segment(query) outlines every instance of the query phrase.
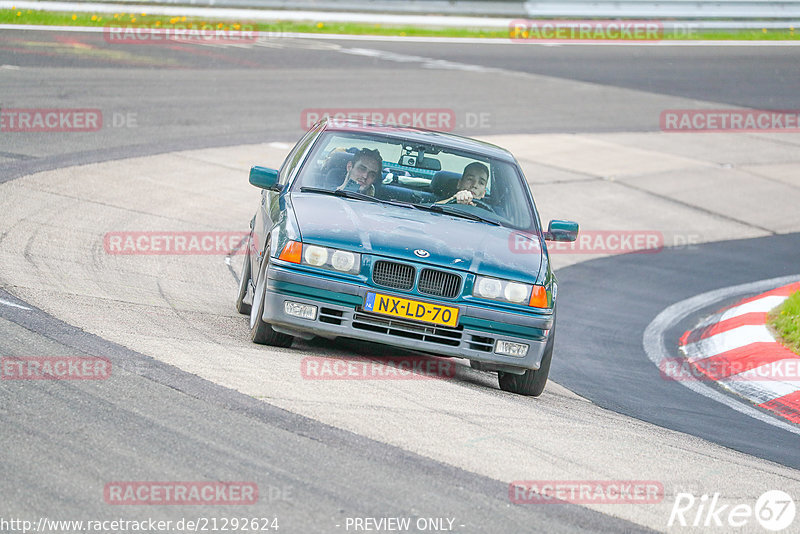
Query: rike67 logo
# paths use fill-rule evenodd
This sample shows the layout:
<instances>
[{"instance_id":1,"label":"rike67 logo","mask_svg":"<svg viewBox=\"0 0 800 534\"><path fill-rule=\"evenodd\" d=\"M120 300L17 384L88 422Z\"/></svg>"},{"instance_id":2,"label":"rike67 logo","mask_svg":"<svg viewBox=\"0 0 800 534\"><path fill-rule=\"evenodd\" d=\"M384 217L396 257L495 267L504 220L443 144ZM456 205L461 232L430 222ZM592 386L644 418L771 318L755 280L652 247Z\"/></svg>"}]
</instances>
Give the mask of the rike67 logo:
<instances>
[{"instance_id":1,"label":"rike67 logo","mask_svg":"<svg viewBox=\"0 0 800 534\"><path fill-rule=\"evenodd\" d=\"M684 527L702 527L705 532L712 528L739 529L743 532L757 532L756 522L765 530L776 532L784 530L793 524L796 513L796 504L790 495L780 490L771 490L762 494L756 501L754 506L748 503L730 504L720 504L720 494L696 496L691 493L677 493L667 525L669 527L677 526Z\"/></svg>"}]
</instances>

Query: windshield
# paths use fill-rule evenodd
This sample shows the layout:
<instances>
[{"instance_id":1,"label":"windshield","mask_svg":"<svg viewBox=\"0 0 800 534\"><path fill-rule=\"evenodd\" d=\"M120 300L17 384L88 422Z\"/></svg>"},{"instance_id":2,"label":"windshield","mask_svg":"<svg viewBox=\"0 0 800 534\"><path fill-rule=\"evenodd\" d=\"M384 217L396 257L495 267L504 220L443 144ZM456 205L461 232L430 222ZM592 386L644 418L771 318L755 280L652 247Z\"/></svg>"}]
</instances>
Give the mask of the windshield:
<instances>
[{"instance_id":1,"label":"windshield","mask_svg":"<svg viewBox=\"0 0 800 534\"><path fill-rule=\"evenodd\" d=\"M293 190L314 193L340 192L341 196L363 200L388 201L485 222L522 229L533 229L535 220L521 174L513 163L475 154L462 152L446 147L389 137L347 132L328 132L320 139L293 185Z\"/></svg>"}]
</instances>

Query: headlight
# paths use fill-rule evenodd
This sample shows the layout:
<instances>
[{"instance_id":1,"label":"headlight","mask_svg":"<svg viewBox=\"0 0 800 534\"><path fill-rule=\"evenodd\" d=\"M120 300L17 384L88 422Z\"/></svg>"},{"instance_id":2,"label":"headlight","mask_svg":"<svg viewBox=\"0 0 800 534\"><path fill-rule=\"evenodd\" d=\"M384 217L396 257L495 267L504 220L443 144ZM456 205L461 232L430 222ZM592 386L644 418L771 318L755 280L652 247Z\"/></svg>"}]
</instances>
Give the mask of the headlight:
<instances>
[{"instance_id":1,"label":"headlight","mask_svg":"<svg viewBox=\"0 0 800 534\"><path fill-rule=\"evenodd\" d=\"M473 296L493 300L515 304L524 304L535 307L547 307L547 292L545 287L517 282L482 276L477 276L475 282L473 290Z\"/></svg>"},{"instance_id":2,"label":"headlight","mask_svg":"<svg viewBox=\"0 0 800 534\"><path fill-rule=\"evenodd\" d=\"M500 280L492 278L480 277L477 281L477 295L489 299L495 299L501 294L502 286Z\"/></svg>"},{"instance_id":3,"label":"headlight","mask_svg":"<svg viewBox=\"0 0 800 534\"><path fill-rule=\"evenodd\" d=\"M333 253L331 263L333 268L339 271L348 272L353 269L355 262L355 254L345 251L337 250Z\"/></svg>"},{"instance_id":4,"label":"headlight","mask_svg":"<svg viewBox=\"0 0 800 534\"><path fill-rule=\"evenodd\" d=\"M306 263L317 267L325 265L328 259L328 250L323 247L311 245L306 245L304 248L304 254L303 256Z\"/></svg>"},{"instance_id":5,"label":"headlight","mask_svg":"<svg viewBox=\"0 0 800 534\"><path fill-rule=\"evenodd\" d=\"M510 282L505 285L504 294L505 299L511 302L520 303L525 301L530 291L529 287L523 284L514 282Z\"/></svg>"},{"instance_id":6,"label":"headlight","mask_svg":"<svg viewBox=\"0 0 800 534\"><path fill-rule=\"evenodd\" d=\"M350 274L358 274L360 270L361 259L360 254L321 246L291 241L285 245L279 259L310 266L337 271ZM299 252L302 247L302 254Z\"/></svg>"}]
</instances>

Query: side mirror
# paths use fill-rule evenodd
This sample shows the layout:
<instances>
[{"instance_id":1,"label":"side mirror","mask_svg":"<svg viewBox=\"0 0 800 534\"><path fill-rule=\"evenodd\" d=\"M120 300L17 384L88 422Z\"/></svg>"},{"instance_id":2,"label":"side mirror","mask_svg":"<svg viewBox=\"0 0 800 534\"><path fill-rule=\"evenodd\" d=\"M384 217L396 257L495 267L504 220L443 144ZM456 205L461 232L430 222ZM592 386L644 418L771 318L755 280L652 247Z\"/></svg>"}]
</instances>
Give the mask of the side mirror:
<instances>
[{"instance_id":1,"label":"side mirror","mask_svg":"<svg viewBox=\"0 0 800 534\"><path fill-rule=\"evenodd\" d=\"M549 223L547 232L544 233L545 240L551 241L570 242L574 242L577 238L579 230L579 226L577 222L560 220L551 220Z\"/></svg>"},{"instance_id":2,"label":"side mirror","mask_svg":"<svg viewBox=\"0 0 800 534\"><path fill-rule=\"evenodd\" d=\"M259 188L277 191L281 191L282 186L278 184L279 175L278 171L270 168L259 166L253 166L250 171L249 178L249 183Z\"/></svg>"}]
</instances>

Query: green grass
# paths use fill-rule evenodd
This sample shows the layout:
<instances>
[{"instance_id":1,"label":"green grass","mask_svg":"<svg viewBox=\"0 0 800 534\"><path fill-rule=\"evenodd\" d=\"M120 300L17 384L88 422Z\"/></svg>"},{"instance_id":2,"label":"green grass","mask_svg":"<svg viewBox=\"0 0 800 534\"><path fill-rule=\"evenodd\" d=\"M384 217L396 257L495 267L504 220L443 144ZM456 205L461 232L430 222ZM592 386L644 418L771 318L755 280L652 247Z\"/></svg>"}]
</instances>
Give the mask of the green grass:
<instances>
[{"instance_id":1,"label":"green grass","mask_svg":"<svg viewBox=\"0 0 800 534\"><path fill-rule=\"evenodd\" d=\"M768 317L768 322L780 336L785 344L796 353L800 355L800 291L794 293L780 306L771 312Z\"/></svg>"},{"instance_id":2,"label":"green grass","mask_svg":"<svg viewBox=\"0 0 800 534\"><path fill-rule=\"evenodd\" d=\"M141 26L165 28L186 27L208 29L212 28L229 30L250 29L274 33L278 36L283 33L300 33L407 36L467 37L493 39L509 39L509 30L504 28L453 28L418 26L395 26L380 24L304 22L279 21L267 22L236 21L195 17L173 17L147 14L147 6L141 6L137 12L101 13L79 13L10 9L0 10L0 24L58 25L99 27L114 26ZM693 30L688 36L683 33L673 34L665 30L663 40L798 40L800 33L793 29L767 30Z\"/></svg>"}]
</instances>

